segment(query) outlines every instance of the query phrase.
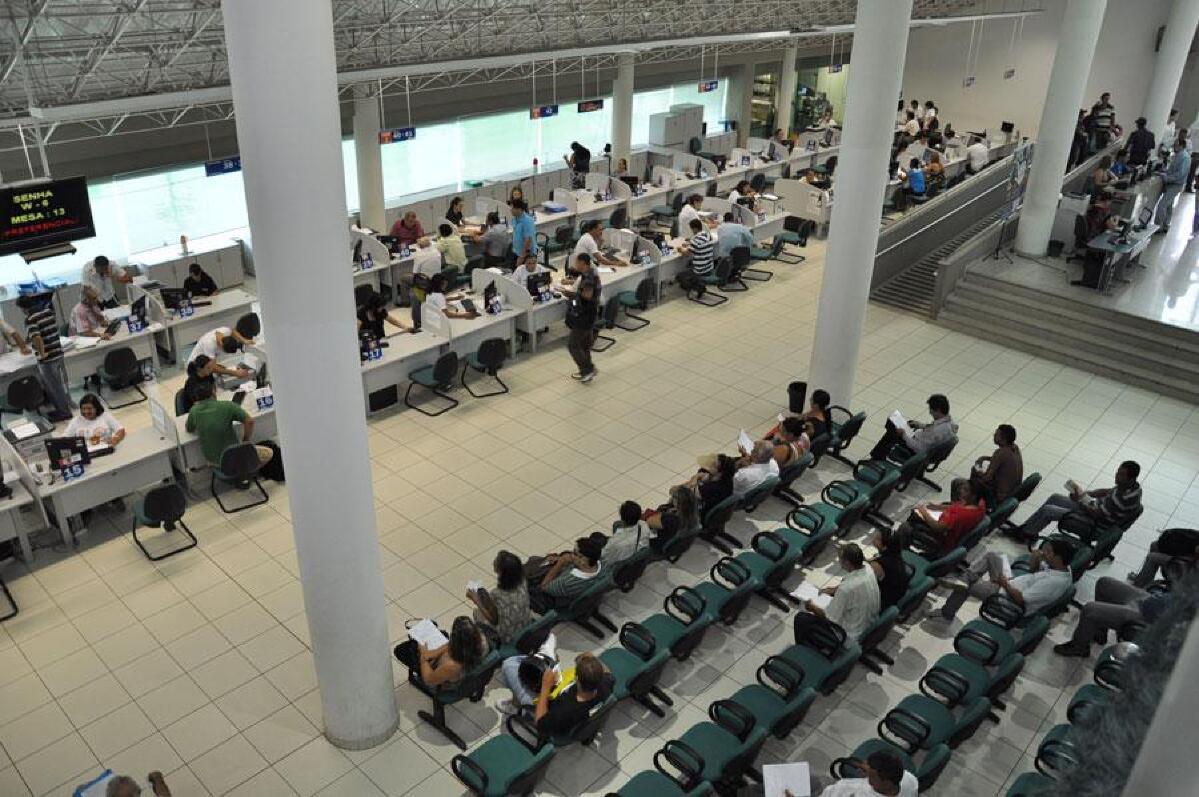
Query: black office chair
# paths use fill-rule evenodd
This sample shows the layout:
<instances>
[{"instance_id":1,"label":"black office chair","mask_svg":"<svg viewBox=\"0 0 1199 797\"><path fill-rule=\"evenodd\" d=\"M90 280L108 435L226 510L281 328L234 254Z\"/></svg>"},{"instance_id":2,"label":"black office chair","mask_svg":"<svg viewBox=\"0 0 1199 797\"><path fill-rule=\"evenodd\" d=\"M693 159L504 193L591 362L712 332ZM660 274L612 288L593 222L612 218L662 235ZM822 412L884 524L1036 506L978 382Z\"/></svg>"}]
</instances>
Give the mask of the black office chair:
<instances>
[{"instance_id":1,"label":"black office chair","mask_svg":"<svg viewBox=\"0 0 1199 797\"><path fill-rule=\"evenodd\" d=\"M761 193L767 188L767 179L764 174L758 173L753 176L750 181L750 187L756 192Z\"/></svg>"},{"instance_id":2,"label":"black office chair","mask_svg":"<svg viewBox=\"0 0 1199 797\"><path fill-rule=\"evenodd\" d=\"M774 276L773 272L767 270L747 267L753 260L751 249L747 247L734 247L730 252L730 256L733 262L733 273L738 274L745 279L764 282L769 280Z\"/></svg>"},{"instance_id":3,"label":"black office chair","mask_svg":"<svg viewBox=\"0 0 1199 797\"><path fill-rule=\"evenodd\" d=\"M1089 228L1085 216L1080 214L1075 217L1073 232L1074 244L1073 252L1067 257L1066 262L1069 263L1075 261L1085 262L1088 254Z\"/></svg>"},{"instance_id":4,"label":"black office chair","mask_svg":"<svg viewBox=\"0 0 1199 797\"><path fill-rule=\"evenodd\" d=\"M248 442L244 442L227 448L222 454L220 464L212 468L210 492L224 513L231 514L267 503L269 498L258 476L261 466L255 444ZM217 481L224 483L237 485L240 489L248 489L252 486L257 488L261 497L243 505L230 508L224 503L217 491Z\"/></svg>"},{"instance_id":5,"label":"black office chair","mask_svg":"<svg viewBox=\"0 0 1199 797\"><path fill-rule=\"evenodd\" d=\"M0 616L0 622L3 622L16 616L19 612L19 607L5 582L0 575L0 590L9 604L10 609Z\"/></svg>"},{"instance_id":6,"label":"black office chair","mask_svg":"<svg viewBox=\"0 0 1199 797\"><path fill-rule=\"evenodd\" d=\"M610 330L616 326L616 319L621 307L618 295L610 299L605 303L601 317L597 321L595 327L595 337L591 350L593 352L603 352L612 347L617 342L615 338L601 334L601 330Z\"/></svg>"},{"instance_id":7,"label":"black office chair","mask_svg":"<svg viewBox=\"0 0 1199 797\"><path fill-rule=\"evenodd\" d=\"M646 278L640 281L635 291L622 291L615 297L615 301L624 309L626 317L636 323L628 324L615 323L616 327L626 331L635 331L644 327L650 323L649 319L633 314L632 309L644 311L648 309L649 303L655 298L655 282L653 278Z\"/></svg>"},{"instance_id":8,"label":"black office chair","mask_svg":"<svg viewBox=\"0 0 1199 797\"><path fill-rule=\"evenodd\" d=\"M458 406L458 401L445 392L452 388L452 384L458 372L458 355L452 351L440 356L434 365L421 368L409 373L409 385L404 397L405 405L431 417L436 417ZM450 403L441 409L432 413L412 403L410 398L413 388L418 384Z\"/></svg>"},{"instance_id":9,"label":"black office chair","mask_svg":"<svg viewBox=\"0 0 1199 797\"><path fill-rule=\"evenodd\" d=\"M627 225L628 221L627 216L627 211L623 208L618 208L611 214L608 226L613 229L624 229Z\"/></svg>"},{"instance_id":10,"label":"black office chair","mask_svg":"<svg viewBox=\"0 0 1199 797\"><path fill-rule=\"evenodd\" d=\"M109 409L123 408L148 400L140 386L143 376L141 364L132 348L124 346L109 351L95 373L95 380L98 392L102 393L102 389L106 384L113 392L132 389L137 391L139 398L120 404L109 403Z\"/></svg>"},{"instance_id":11,"label":"black office chair","mask_svg":"<svg viewBox=\"0 0 1199 797\"><path fill-rule=\"evenodd\" d=\"M235 329L237 333L246 338L251 339L256 338L261 332L261 321L259 317L256 313L251 312L240 317L235 324Z\"/></svg>"},{"instance_id":12,"label":"black office chair","mask_svg":"<svg viewBox=\"0 0 1199 797\"><path fill-rule=\"evenodd\" d=\"M176 391L174 397L174 408L176 417L180 417L187 414L190 408L186 400L184 389L181 389Z\"/></svg>"},{"instance_id":13,"label":"black office chair","mask_svg":"<svg viewBox=\"0 0 1199 797\"><path fill-rule=\"evenodd\" d=\"M549 255L571 250L573 243L573 231L571 225L563 225L556 228L552 240L544 233L537 233L537 241L542 253L543 265L548 268L556 271L557 269L549 264Z\"/></svg>"},{"instance_id":14,"label":"black office chair","mask_svg":"<svg viewBox=\"0 0 1199 797\"><path fill-rule=\"evenodd\" d=\"M0 408L0 423L2 423L4 413L19 415L30 413L38 414L47 397L43 387L37 377L31 376L25 376L12 381L8 387L4 404Z\"/></svg>"},{"instance_id":15,"label":"black office chair","mask_svg":"<svg viewBox=\"0 0 1199 797\"><path fill-rule=\"evenodd\" d=\"M187 504L184 492L177 484L172 483L158 487L150 491L134 505L132 534L133 540L150 561L160 561L197 546L198 542L195 536L182 520ZM160 555L151 555L137 533L139 525L154 528L162 528L169 534L179 530L191 541Z\"/></svg>"},{"instance_id":16,"label":"black office chair","mask_svg":"<svg viewBox=\"0 0 1199 797\"><path fill-rule=\"evenodd\" d=\"M501 395L509 392L509 387L499 378L498 373L508 355L508 343L506 339L500 338L490 338L483 341L476 352L465 357L462 370L461 383L473 397L480 398ZM466 381L467 372L472 369L490 376L499 384L501 390L483 393L476 393Z\"/></svg>"}]
</instances>

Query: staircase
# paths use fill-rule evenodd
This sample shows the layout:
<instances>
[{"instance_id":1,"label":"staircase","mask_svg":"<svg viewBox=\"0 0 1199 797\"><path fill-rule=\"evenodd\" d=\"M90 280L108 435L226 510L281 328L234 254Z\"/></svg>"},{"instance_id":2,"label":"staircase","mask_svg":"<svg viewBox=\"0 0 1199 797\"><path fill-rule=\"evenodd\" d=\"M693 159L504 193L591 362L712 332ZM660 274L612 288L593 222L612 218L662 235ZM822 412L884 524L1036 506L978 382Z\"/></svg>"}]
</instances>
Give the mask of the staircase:
<instances>
[{"instance_id":1,"label":"staircase","mask_svg":"<svg viewBox=\"0 0 1199 797\"><path fill-rule=\"evenodd\" d=\"M951 255L957 248L977 235L997 218L999 214L995 213L987 216L931 252L903 272L876 288L871 294L871 300L927 318L931 316L933 299L936 292L936 281L938 265Z\"/></svg>"},{"instance_id":2,"label":"staircase","mask_svg":"<svg viewBox=\"0 0 1199 797\"><path fill-rule=\"evenodd\" d=\"M1199 403L1199 333L1083 303L1000 280L971 270L966 273L939 313L935 323L1000 344L1193 403Z\"/></svg>"}]
</instances>

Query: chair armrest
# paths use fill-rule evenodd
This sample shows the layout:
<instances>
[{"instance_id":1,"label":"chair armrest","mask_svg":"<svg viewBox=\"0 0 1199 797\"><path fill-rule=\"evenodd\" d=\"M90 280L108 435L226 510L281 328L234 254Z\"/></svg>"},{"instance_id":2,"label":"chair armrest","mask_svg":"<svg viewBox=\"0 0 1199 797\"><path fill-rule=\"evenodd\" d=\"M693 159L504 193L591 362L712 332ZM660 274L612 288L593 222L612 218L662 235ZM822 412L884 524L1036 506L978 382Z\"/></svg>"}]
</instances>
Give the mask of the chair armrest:
<instances>
[{"instance_id":1,"label":"chair armrest","mask_svg":"<svg viewBox=\"0 0 1199 797\"><path fill-rule=\"evenodd\" d=\"M930 724L925 720L907 709L897 707L890 710L877 725L877 732L879 737L904 749L908 754L912 754L926 743L932 732Z\"/></svg>"},{"instance_id":2,"label":"chair armrest","mask_svg":"<svg viewBox=\"0 0 1199 797\"><path fill-rule=\"evenodd\" d=\"M538 752L545 742L545 740L530 717L522 713L509 716L505 723L508 733L515 739L533 753Z\"/></svg>"},{"instance_id":3,"label":"chair armrest","mask_svg":"<svg viewBox=\"0 0 1199 797\"><path fill-rule=\"evenodd\" d=\"M478 764L467 756L459 753L451 761L451 769L454 775L473 793L477 795L486 794L490 780L485 770Z\"/></svg>"}]
</instances>

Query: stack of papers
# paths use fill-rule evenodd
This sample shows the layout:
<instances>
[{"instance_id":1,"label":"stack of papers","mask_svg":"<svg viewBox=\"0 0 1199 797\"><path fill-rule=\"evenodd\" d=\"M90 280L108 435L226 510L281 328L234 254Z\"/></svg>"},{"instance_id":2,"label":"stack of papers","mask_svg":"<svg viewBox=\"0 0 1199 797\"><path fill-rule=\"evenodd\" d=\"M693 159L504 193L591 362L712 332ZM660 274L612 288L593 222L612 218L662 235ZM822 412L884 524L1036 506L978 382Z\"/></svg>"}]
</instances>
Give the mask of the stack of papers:
<instances>
[{"instance_id":1,"label":"stack of papers","mask_svg":"<svg viewBox=\"0 0 1199 797\"><path fill-rule=\"evenodd\" d=\"M906 429L908 425L907 421L899 410L897 408L889 417L889 419L894 426L899 429Z\"/></svg>"},{"instance_id":2,"label":"stack of papers","mask_svg":"<svg viewBox=\"0 0 1199 797\"><path fill-rule=\"evenodd\" d=\"M431 619L426 618L421 620L407 629L409 638L415 641L430 650L442 647L448 643L448 637L435 625Z\"/></svg>"},{"instance_id":3,"label":"stack of papers","mask_svg":"<svg viewBox=\"0 0 1199 797\"><path fill-rule=\"evenodd\" d=\"M102 340L98 337L80 336L73 337L75 348L78 349L83 349L93 347L99 344Z\"/></svg>"},{"instance_id":4,"label":"stack of papers","mask_svg":"<svg viewBox=\"0 0 1199 797\"><path fill-rule=\"evenodd\" d=\"M805 603L811 601L816 606L821 609L825 609L831 602L832 596L821 593L817 587L809 582L803 582L790 595Z\"/></svg>"},{"instance_id":5,"label":"stack of papers","mask_svg":"<svg viewBox=\"0 0 1199 797\"><path fill-rule=\"evenodd\" d=\"M38 434L40 430L38 426L31 422L24 422L11 426L9 430L17 440L23 440Z\"/></svg>"},{"instance_id":6,"label":"stack of papers","mask_svg":"<svg viewBox=\"0 0 1199 797\"><path fill-rule=\"evenodd\" d=\"M806 761L793 763L763 765L762 770L765 797L783 797L788 790L793 797L811 797L811 781L809 765Z\"/></svg>"}]
</instances>

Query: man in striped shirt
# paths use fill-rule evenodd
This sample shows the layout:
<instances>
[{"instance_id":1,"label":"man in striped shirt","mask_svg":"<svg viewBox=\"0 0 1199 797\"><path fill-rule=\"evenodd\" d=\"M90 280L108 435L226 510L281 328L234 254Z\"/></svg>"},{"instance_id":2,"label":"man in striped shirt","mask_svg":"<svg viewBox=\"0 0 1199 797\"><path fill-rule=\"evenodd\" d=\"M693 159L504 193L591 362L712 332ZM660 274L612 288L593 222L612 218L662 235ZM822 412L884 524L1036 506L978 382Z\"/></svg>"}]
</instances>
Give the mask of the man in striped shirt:
<instances>
[{"instance_id":1,"label":"man in striped shirt","mask_svg":"<svg viewBox=\"0 0 1199 797\"><path fill-rule=\"evenodd\" d=\"M1141 508L1142 490L1138 481L1140 466L1136 461L1125 461L1117 469L1114 488L1083 491L1073 482L1068 483L1070 495L1054 494L1018 528L1014 536L1027 540L1035 539L1046 526L1073 512L1085 514L1100 526L1114 526L1125 527Z\"/></svg>"},{"instance_id":2,"label":"man in striped shirt","mask_svg":"<svg viewBox=\"0 0 1199 797\"><path fill-rule=\"evenodd\" d=\"M681 246L680 251L683 255L690 258L689 264L691 273L695 278L702 280L711 275L714 269L714 256L715 242L702 221L697 218L690 222L691 237Z\"/></svg>"},{"instance_id":3,"label":"man in striped shirt","mask_svg":"<svg viewBox=\"0 0 1199 797\"><path fill-rule=\"evenodd\" d=\"M55 410L48 418L55 422L70 420L72 408L64 362L64 356L53 306L47 299L26 295L20 297L17 302L18 306L25 314L28 338L36 354L40 380Z\"/></svg>"}]
</instances>

